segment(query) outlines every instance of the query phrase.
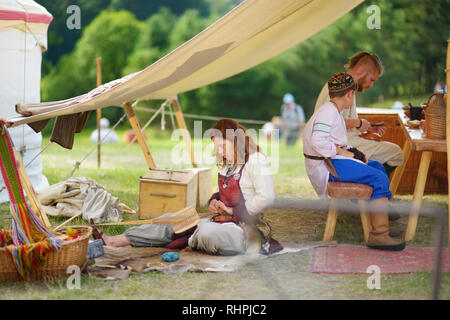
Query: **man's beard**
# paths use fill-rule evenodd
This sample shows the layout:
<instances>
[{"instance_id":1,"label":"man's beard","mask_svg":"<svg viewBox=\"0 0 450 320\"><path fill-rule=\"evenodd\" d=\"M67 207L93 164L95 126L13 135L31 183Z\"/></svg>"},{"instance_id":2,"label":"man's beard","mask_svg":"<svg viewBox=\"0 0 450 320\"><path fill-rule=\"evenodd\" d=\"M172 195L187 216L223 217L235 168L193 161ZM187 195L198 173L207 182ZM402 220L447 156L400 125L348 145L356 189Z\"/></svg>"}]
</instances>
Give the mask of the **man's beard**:
<instances>
[{"instance_id":1,"label":"man's beard","mask_svg":"<svg viewBox=\"0 0 450 320\"><path fill-rule=\"evenodd\" d=\"M363 77L364 78L359 79L358 84L357 82L358 86L357 92L360 92L361 93L365 91L366 87L364 86L364 82L365 84L367 77L368 79L367 75Z\"/></svg>"}]
</instances>

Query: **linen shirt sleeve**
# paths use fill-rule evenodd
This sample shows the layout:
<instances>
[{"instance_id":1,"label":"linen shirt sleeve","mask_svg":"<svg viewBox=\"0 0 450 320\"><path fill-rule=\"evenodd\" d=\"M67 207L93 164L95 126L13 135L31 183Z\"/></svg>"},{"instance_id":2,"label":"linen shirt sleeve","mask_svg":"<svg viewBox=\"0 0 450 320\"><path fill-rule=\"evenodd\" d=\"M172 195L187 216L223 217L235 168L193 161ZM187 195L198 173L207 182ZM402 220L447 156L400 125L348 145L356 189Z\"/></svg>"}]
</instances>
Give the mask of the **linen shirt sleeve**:
<instances>
[{"instance_id":1,"label":"linen shirt sleeve","mask_svg":"<svg viewBox=\"0 0 450 320\"><path fill-rule=\"evenodd\" d=\"M336 147L331 137L331 131L337 116L335 112L329 112L328 108L325 113L324 110L318 114L313 124L312 134L311 141L312 148L319 154L324 157L332 157L336 156Z\"/></svg>"},{"instance_id":2,"label":"linen shirt sleeve","mask_svg":"<svg viewBox=\"0 0 450 320\"><path fill-rule=\"evenodd\" d=\"M270 167L267 159L262 153L257 153L253 159L246 164L246 168L248 171L248 176L252 183L253 187L253 196L245 198L245 204L248 214L255 215L263 211L267 207L273 204L275 197L275 193L273 179L270 173Z\"/></svg>"}]
</instances>

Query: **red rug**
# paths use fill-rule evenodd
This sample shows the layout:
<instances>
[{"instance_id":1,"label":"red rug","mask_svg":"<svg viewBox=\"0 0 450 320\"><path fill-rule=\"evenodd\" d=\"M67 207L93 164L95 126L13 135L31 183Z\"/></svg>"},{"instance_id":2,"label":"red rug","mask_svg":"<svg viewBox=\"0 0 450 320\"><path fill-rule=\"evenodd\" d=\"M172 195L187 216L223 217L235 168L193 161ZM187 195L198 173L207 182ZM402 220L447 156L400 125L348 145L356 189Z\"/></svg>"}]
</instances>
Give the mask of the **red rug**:
<instances>
[{"instance_id":1,"label":"red rug","mask_svg":"<svg viewBox=\"0 0 450 320\"><path fill-rule=\"evenodd\" d=\"M435 247L406 247L403 251L397 252L370 249L364 246L342 244L337 246L317 247L312 249L310 254L309 271L315 273L344 274L366 274L368 266L375 265L379 267L381 274L396 274L413 273L419 271L432 271L434 267L434 263ZM442 257L442 272L450 272L450 248L444 247Z\"/></svg>"}]
</instances>

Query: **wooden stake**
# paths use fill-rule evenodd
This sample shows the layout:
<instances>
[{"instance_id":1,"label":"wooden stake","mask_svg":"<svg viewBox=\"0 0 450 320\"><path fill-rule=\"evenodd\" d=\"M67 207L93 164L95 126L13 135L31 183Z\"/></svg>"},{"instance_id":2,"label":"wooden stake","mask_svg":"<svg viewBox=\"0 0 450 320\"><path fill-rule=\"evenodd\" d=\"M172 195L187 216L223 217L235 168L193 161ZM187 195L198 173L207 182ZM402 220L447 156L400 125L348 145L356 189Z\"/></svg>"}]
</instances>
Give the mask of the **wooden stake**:
<instances>
[{"instance_id":1,"label":"wooden stake","mask_svg":"<svg viewBox=\"0 0 450 320\"><path fill-rule=\"evenodd\" d=\"M139 124L138 120L137 120L133 109L130 102L126 102L123 104L126 112L131 125L134 132L137 140L144 154L149 169L153 169L156 168L153 158L146 143Z\"/></svg>"},{"instance_id":2,"label":"wooden stake","mask_svg":"<svg viewBox=\"0 0 450 320\"><path fill-rule=\"evenodd\" d=\"M100 127L101 113L101 109L97 109L96 112L97 130L98 134L97 136L98 140L97 151L97 160L98 168L102 167L101 166L101 138ZM97 58L97 87L99 87L102 83L101 68L101 64L102 58L100 57L101 58Z\"/></svg>"},{"instance_id":3,"label":"wooden stake","mask_svg":"<svg viewBox=\"0 0 450 320\"><path fill-rule=\"evenodd\" d=\"M449 171L450 169L450 99L447 92L446 116L446 130L447 152L447 167ZM447 40L448 44L447 50L446 69L446 78L447 90L450 88L450 39ZM448 215L449 219L448 220L449 226L448 231L449 229L449 240L450 238L450 205L448 208ZM448 177L448 187L449 193L448 198L450 204L450 177Z\"/></svg>"},{"instance_id":4,"label":"wooden stake","mask_svg":"<svg viewBox=\"0 0 450 320\"><path fill-rule=\"evenodd\" d=\"M188 130L187 130L183 114L179 105L178 99L176 95L172 100L172 104L174 108L175 113L178 125L182 130L183 138L185 142L187 150L189 153L191 161L192 166L197 169L197 164L195 163L194 154L192 147L191 138Z\"/></svg>"},{"instance_id":5,"label":"wooden stake","mask_svg":"<svg viewBox=\"0 0 450 320\"><path fill-rule=\"evenodd\" d=\"M79 213L73 216L64 222L62 223L53 230L57 231L65 225L76 218L82 215L82 212Z\"/></svg>"}]
</instances>

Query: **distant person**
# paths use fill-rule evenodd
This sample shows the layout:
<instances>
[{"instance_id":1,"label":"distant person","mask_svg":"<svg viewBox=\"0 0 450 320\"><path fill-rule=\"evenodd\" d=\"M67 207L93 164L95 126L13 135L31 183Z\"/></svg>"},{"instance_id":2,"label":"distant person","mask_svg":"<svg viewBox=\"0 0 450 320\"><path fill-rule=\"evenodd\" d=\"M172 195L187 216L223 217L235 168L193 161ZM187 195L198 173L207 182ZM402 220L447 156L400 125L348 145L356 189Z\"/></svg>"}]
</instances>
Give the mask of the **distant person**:
<instances>
[{"instance_id":1,"label":"distant person","mask_svg":"<svg viewBox=\"0 0 450 320\"><path fill-rule=\"evenodd\" d=\"M356 108L356 97L354 97L351 107L342 111L342 115L344 119L347 130L348 142L349 144L365 153L368 158L382 163L389 177L396 167L401 165L404 160L402 149L396 144L386 141L378 141L366 139L359 136L366 132L373 132L382 136L385 132L386 128L382 127L372 127L369 121L359 118ZM358 86L357 92L364 92L365 89L371 88L383 72L383 67L377 55L366 52L359 52L349 58L349 64L345 66L349 73L356 82ZM317 100L315 107L316 111L327 102L330 101L328 86L329 85L325 84Z\"/></svg>"},{"instance_id":2,"label":"distant person","mask_svg":"<svg viewBox=\"0 0 450 320\"><path fill-rule=\"evenodd\" d=\"M108 119L104 118L100 118L100 138L102 143L116 143L120 140L119 139L118 135L113 130L109 128L110 123ZM96 128L92 133L90 137L90 140L95 143L99 142L98 141L98 131Z\"/></svg>"},{"instance_id":3,"label":"distant person","mask_svg":"<svg viewBox=\"0 0 450 320\"><path fill-rule=\"evenodd\" d=\"M305 122L305 115L302 107L295 103L294 97L291 93L286 93L283 98L283 105L281 106L281 110L282 130L283 134L286 138L286 144L290 146L295 145L296 141L300 138Z\"/></svg>"},{"instance_id":4,"label":"distant person","mask_svg":"<svg viewBox=\"0 0 450 320\"><path fill-rule=\"evenodd\" d=\"M279 117L273 117L271 121L272 122L268 122L263 125L262 130L264 134L267 139L273 139L271 138L278 140L281 136L281 121Z\"/></svg>"},{"instance_id":5,"label":"distant person","mask_svg":"<svg viewBox=\"0 0 450 320\"><path fill-rule=\"evenodd\" d=\"M136 136L136 135L133 129L130 129L126 131L124 135L124 139L126 143L132 143L130 142L138 143ZM142 130L142 135L144 140L147 140L147 136L145 132L143 131Z\"/></svg>"}]
</instances>

